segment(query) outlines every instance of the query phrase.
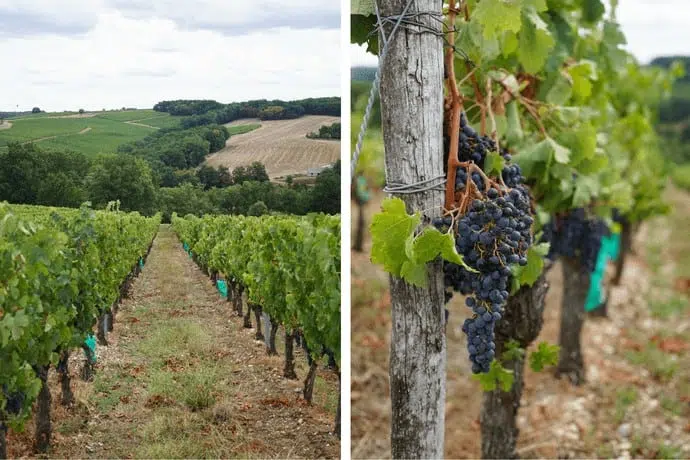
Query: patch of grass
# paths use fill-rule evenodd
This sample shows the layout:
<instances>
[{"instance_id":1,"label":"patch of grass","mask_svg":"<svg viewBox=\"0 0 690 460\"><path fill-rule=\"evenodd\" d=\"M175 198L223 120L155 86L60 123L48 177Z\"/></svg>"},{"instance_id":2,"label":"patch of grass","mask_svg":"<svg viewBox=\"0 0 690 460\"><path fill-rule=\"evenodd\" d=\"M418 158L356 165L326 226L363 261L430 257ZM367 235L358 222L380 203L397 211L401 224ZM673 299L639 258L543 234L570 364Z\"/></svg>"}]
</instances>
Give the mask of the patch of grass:
<instances>
[{"instance_id":1,"label":"patch of grass","mask_svg":"<svg viewBox=\"0 0 690 460\"><path fill-rule=\"evenodd\" d=\"M652 316L663 319L667 319L672 316L678 315L684 312L690 308L690 302L686 297L679 295L675 295L671 297L663 300L650 301L649 306Z\"/></svg>"},{"instance_id":2,"label":"patch of grass","mask_svg":"<svg viewBox=\"0 0 690 460\"><path fill-rule=\"evenodd\" d=\"M131 397L134 384L134 379L125 374L120 374L117 379L114 379L112 374L106 373L99 373L97 372L94 379L93 386L93 391L89 398L96 406L100 412L108 412L112 410L126 398Z\"/></svg>"},{"instance_id":3,"label":"patch of grass","mask_svg":"<svg viewBox=\"0 0 690 460\"><path fill-rule=\"evenodd\" d=\"M599 458L613 458L615 455L615 451L613 447L610 443L606 443L601 445L596 448L596 456Z\"/></svg>"},{"instance_id":4,"label":"patch of grass","mask_svg":"<svg viewBox=\"0 0 690 460\"><path fill-rule=\"evenodd\" d=\"M177 458L215 458L204 448L204 444L198 440L192 439L184 439L174 438L152 443L147 442L141 445L137 450L134 456L136 458L166 459Z\"/></svg>"},{"instance_id":5,"label":"patch of grass","mask_svg":"<svg viewBox=\"0 0 690 460\"><path fill-rule=\"evenodd\" d=\"M170 410L162 410L156 414L141 428L141 434L146 442L162 442L172 439L179 439L182 437L189 437L188 433L194 433L202 430L206 423L204 419L197 415L188 413L182 414L176 411Z\"/></svg>"},{"instance_id":6,"label":"patch of grass","mask_svg":"<svg viewBox=\"0 0 690 460\"><path fill-rule=\"evenodd\" d=\"M633 387L625 387L620 389L616 391L615 412L615 418L617 423L621 423L625 417L626 414L629 407L633 405L638 399L638 395L637 390Z\"/></svg>"},{"instance_id":7,"label":"patch of grass","mask_svg":"<svg viewBox=\"0 0 690 460\"><path fill-rule=\"evenodd\" d=\"M654 377L662 381L669 381L676 373L679 367L673 357L662 351L652 345L648 345L644 350L627 352L625 356L632 364L643 366L648 369Z\"/></svg>"},{"instance_id":8,"label":"patch of grass","mask_svg":"<svg viewBox=\"0 0 690 460\"><path fill-rule=\"evenodd\" d=\"M261 127L261 124L247 124L243 125L230 126L226 127L231 136L235 135L244 134L252 131Z\"/></svg>"},{"instance_id":9,"label":"patch of grass","mask_svg":"<svg viewBox=\"0 0 690 460\"><path fill-rule=\"evenodd\" d=\"M219 379L215 370L207 368L204 368L197 372L186 374L182 382L183 386L182 395L184 399L184 403L192 410L197 410L204 409L211 406L215 403L215 384Z\"/></svg>"},{"instance_id":10,"label":"patch of grass","mask_svg":"<svg viewBox=\"0 0 690 460\"><path fill-rule=\"evenodd\" d=\"M329 385L327 381L321 377L317 375L314 386L313 399L314 403L318 405L334 415L337 410L338 399L337 386L335 391L329 391Z\"/></svg>"},{"instance_id":11,"label":"patch of grass","mask_svg":"<svg viewBox=\"0 0 690 460\"><path fill-rule=\"evenodd\" d=\"M177 318L169 321L165 328L161 325L146 338L137 345L137 352L147 357L159 360L163 360L168 357L184 354L190 356L201 356L208 352L213 346L212 337L206 333L200 324L191 320L183 318Z\"/></svg>"},{"instance_id":12,"label":"patch of grass","mask_svg":"<svg viewBox=\"0 0 690 460\"><path fill-rule=\"evenodd\" d=\"M140 446L134 454L135 458L228 458L233 456L227 449L227 439L231 437L236 441L241 441L241 434L238 434L235 426L222 428L210 423L205 414L185 412L181 414L173 410L163 410L149 419L146 424L142 426L137 434L141 439Z\"/></svg>"},{"instance_id":13,"label":"patch of grass","mask_svg":"<svg viewBox=\"0 0 690 460\"><path fill-rule=\"evenodd\" d=\"M660 443L657 449L656 458L661 459L679 459L683 458L683 451L681 447L670 444Z\"/></svg>"},{"instance_id":14,"label":"patch of grass","mask_svg":"<svg viewBox=\"0 0 690 460\"><path fill-rule=\"evenodd\" d=\"M221 379L218 372L215 368L200 366L202 367L191 368L181 372L175 372L164 370L152 370L148 386L148 391L151 396L158 396L182 403L193 411L204 409L214 405L216 398L216 385Z\"/></svg>"},{"instance_id":15,"label":"patch of grass","mask_svg":"<svg viewBox=\"0 0 690 460\"><path fill-rule=\"evenodd\" d=\"M72 435L78 433L85 425L87 421L78 416L62 419L56 424L55 431L63 435Z\"/></svg>"},{"instance_id":16,"label":"patch of grass","mask_svg":"<svg viewBox=\"0 0 690 460\"><path fill-rule=\"evenodd\" d=\"M685 405L684 403L672 396L662 396L660 404L663 409L671 414L678 416L682 415Z\"/></svg>"}]
</instances>

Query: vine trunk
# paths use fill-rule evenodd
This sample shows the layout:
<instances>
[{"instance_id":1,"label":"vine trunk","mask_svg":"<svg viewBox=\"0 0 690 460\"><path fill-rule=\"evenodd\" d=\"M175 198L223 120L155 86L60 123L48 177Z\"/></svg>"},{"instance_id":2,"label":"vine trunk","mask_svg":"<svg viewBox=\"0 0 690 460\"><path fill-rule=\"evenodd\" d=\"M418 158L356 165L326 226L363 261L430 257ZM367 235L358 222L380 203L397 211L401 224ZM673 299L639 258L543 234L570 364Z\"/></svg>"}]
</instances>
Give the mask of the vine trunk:
<instances>
[{"instance_id":1,"label":"vine trunk","mask_svg":"<svg viewBox=\"0 0 690 460\"><path fill-rule=\"evenodd\" d=\"M519 432L517 425L517 416L524 384L524 370L525 360L521 359L502 360L503 367L514 372L514 382L510 391L505 392L500 388L484 393L480 415L482 451L482 458L517 458L516 446ZM496 324L496 356L500 357L506 349L506 344L512 340L516 341L525 350L538 337L543 325L544 302L548 287L544 272L532 286L524 286L508 299L503 318Z\"/></svg>"},{"instance_id":2,"label":"vine trunk","mask_svg":"<svg viewBox=\"0 0 690 460\"><path fill-rule=\"evenodd\" d=\"M584 268L578 259L565 257L562 259L563 279L563 295L561 307L561 317L559 343L560 347L559 361L556 372L557 377L566 376L573 385L579 385L584 382L585 378L584 362L581 347L581 333L585 316L585 305L590 283L590 275Z\"/></svg>"}]
</instances>

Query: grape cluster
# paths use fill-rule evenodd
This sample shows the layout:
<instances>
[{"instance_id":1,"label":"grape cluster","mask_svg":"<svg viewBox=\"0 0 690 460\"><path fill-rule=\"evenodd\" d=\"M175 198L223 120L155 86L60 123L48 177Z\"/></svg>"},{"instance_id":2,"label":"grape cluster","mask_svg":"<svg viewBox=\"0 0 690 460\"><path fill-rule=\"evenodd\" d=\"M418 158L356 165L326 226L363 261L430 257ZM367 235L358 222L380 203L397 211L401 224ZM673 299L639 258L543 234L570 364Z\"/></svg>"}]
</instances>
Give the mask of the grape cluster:
<instances>
[{"instance_id":1,"label":"grape cluster","mask_svg":"<svg viewBox=\"0 0 690 460\"><path fill-rule=\"evenodd\" d=\"M455 191L465 191L468 186L471 194L477 189L482 198L473 200L466 213L455 221L450 217L437 219L434 224L444 230L454 224L456 249L463 257L466 264L478 272L472 272L456 264L444 263L444 280L446 286L467 295L466 304L473 311L473 316L465 320L462 329L467 335L469 352L473 373L488 372L495 354L494 330L496 322L501 319L509 294L511 272L510 265L527 265L526 253L532 242L531 226L533 222L528 191L521 183L523 179L519 166L510 163L511 155L504 150L501 154L506 161L502 174L506 188L494 185L486 190L485 176L475 170L469 172L464 166L457 169ZM467 125L463 115L461 122L459 157L460 161L473 163L482 169L487 152L496 150L495 143L488 137L479 135Z\"/></svg>"},{"instance_id":2,"label":"grape cluster","mask_svg":"<svg viewBox=\"0 0 690 460\"><path fill-rule=\"evenodd\" d=\"M19 392L12 393L10 394L7 390L7 386L4 384L2 389L6 400L5 412L12 415L16 415L20 413L24 402L25 396L23 393Z\"/></svg>"},{"instance_id":3,"label":"grape cluster","mask_svg":"<svg viewBox=\"0 0 690 460\"><path fill-rule=\"evenodd\" d=\"M583 207L571 211L563 217L557 220L553 220L544 227L543 239L551 244L548 257L553 260L560 256L578 258L583 268L589 273L594 271L602 239L609 230L602 219L588 217Z\"/></svg>"}]
</instances>

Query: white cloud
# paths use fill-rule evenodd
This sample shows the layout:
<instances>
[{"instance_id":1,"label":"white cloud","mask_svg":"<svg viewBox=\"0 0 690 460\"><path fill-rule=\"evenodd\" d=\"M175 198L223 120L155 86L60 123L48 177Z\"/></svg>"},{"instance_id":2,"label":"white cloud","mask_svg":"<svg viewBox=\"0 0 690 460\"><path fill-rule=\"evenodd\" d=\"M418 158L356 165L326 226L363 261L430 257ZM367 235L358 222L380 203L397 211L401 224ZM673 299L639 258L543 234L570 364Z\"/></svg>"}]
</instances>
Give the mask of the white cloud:
<instances>
[{"instance_id":1,"label":"white cloud","mask_svg":"<svg viewBox=\"0 0 690 460\"><path fill-rule=\"evenodd\" d=\"M690 14L685 1L673 0L658 1L646 0L621 0L618 5L617 18L628 41L627 49L643 63L647 63L656 57L681 54L686 55L690 54L688 46L690 42L690 28L688 24L690 20Z\"/></svg>"},{"instance_id":2,"label":"white cloud","mask_svg":"<svg viewBox=\"0 0 690 460\"><path fill-rule=\"evenodd\" d=\"M338 28L340 23L340 0L321 1L309 0L270 0L248 1L204 0L192 2L181 2L177 0L160 0L153 2L149 0L106 0L107 4L115 7L129 15L139 18L147 16L172 19L183 28L205 28L217 30L233 35L245 32L249 29L282 27L286 26L294 28Z\"/></svg>"},{"instance_id":3,"label":"white cloud","mask_svg":"<svg viewBox=\"0 0 690 460\"><path fill-rule=\"evenodd\" d=\"M340 95L339 59L333 59L340 51L340 33L338 28L298 28L265 26L231 36L216 28L185 28L175 19L156 14L143 13L137 17L99 2L91 2L79 20L69 14L88 2L66 1L56 7L51 1L22 2L24 16L34 18L55 14L55 25L65 16L64 27L21 36L11 35L0 40L0 62L4 63L0 78L0 110L29 109L36 105L45 110L60 110L118 108L123 106L150 107L161 99L206 98L227 102L264 98L296 99L306 97ZM0 17L9 9L4 0L0 0ZM70 24L78 33L62 30ZM221 6L217 13L226 12ZM212 1L205 6L212 8Z\"/></svg>"}]
</instances>

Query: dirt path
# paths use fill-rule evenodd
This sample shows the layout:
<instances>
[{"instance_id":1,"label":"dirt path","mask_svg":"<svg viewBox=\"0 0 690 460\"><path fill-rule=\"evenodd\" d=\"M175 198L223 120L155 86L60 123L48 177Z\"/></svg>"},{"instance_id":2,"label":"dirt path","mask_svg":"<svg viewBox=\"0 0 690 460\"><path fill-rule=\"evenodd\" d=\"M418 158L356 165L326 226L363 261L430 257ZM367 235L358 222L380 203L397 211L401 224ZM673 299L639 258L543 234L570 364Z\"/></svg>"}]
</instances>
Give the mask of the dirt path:
<instances>
[{"instance_id":1,"label":"dirt path","mask_svg":"<svg viewBox=\"0 0 690 460\"><path fill-rule=\"evenodd\" d=\"M157 130L161 128L157 127L141 123L134 121L126 121L123 123L128 124L135 125L150 128L155 129ZM158 118L156 117L150 117L153 118ZM149 119L151 118L146 118Z\"/></svg>"},{"instance_id":2,"label":"dirt path","mask_svg":"<svg viewBox=\"0 0 690 460\"><path fill-rule=\"evenodd\" d=\"M253 340L254 331L242 328L240 318L230 315L230 308L182 249L176 235L164 224L155 241L143 272L135 282L132 295L123 302L115 320L115 330L108 337L109 347L98 347L98 367L95 382L85 383L77 378L80 359L72 359L71 371L78 404L68 411L59 406L59 385L52 375L54 446L49 456L60 458L293 458L339 457L340 445L336 437L330 434L335 407L326 409L316 400L314 406L306 406L297 391L302 382L282 379L282 357L267 357L262 343ZM23 445L25 450L10 452L12 458L29 453L32 436L30 431L18 438L13 434L9 444L11 448ZM337 394L337 378L324 375L326 380L317 381L315 393ZM304 357L296 356L298 375L305 377Z\"/></svg>"},{"instance_id":3,"label":"dirt path","mask_svg":"<svg viewBox=\"0 0 690 460\"><path fill-rule=\"evenodd\" d=\"M70 135L73 135L71 134L67 134L69 135L56 136L58 135L53 136L49 136L35 139L33 139L29 141L23 142L22 145L39 142L47 140L54 139L58 137L62 137Z\"/></svg>"},{"instance_id":4,"label":"dirt path","mask_svg":"<svg viewBox=\"0 0 690 460\"><path fill-rule=\"evenodd\" d=\"M524 395L518 417L519 435L518 454L528 458L690 458L690 303L687 292L675 292L674 287L683 268L674 262L690 255L690 242L687 238L687 229L690 224L690 194L671 189L667 196L675 212L645 225L637 235L634 252L626 262L622 285L610 290L609 319L588 319L585 323L582 338L588 381L578 389L554 378L551 372L536 373L527 370ZM369 261L370 241L366 240L364 253L352 253L352 458L390 458L390 405L388 379L388 360L390 333L390 299L386 275ZM447 330L447 377L445 455L449 458L478 458L480 454L480 423L481 388L471 377L465 337L460 328L468 312L460 295L449 302L450 320ZM561 266L557 264L548 274L550 288L547 296L543 331L537 340L558 343L562 281ZM367 210L367 225L380 206L381 195L377 194ZM356 212L353 206L353 230L356 223Z\"/></svg>"},{"instance_id":5,"label":"dirt path","mask_svg":"<svg viewBox=\"0 0 690 460\"><path fill-rule=\"evenodd\" d=\"M76 133L80 135L87 133L93 129L91 127L87 127Z\"/></svg>"},{"instance_id":6,"label":"dirt path","mask_svg":"<svg viewBox=\"0 0 690 460\"><path fill-rule=\"evenodd\" d=\"M231 136L224 149L209 156L206 162L212 166L225 166L232 170L238 166L250 164L255 161L263 162L271 178L307 173L308 169L334 163L340 156L340 142L331 140L307 139L306 134L320 130L321 126L340 121L339 117L323 116L305 116L291 120L272 120L260 121L253 119L238 120L226 125L231 126L260 123L261 127L240 136Z\"/></svg>"}]
</instances>

